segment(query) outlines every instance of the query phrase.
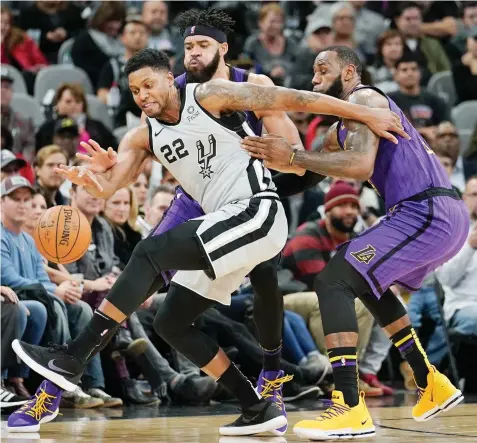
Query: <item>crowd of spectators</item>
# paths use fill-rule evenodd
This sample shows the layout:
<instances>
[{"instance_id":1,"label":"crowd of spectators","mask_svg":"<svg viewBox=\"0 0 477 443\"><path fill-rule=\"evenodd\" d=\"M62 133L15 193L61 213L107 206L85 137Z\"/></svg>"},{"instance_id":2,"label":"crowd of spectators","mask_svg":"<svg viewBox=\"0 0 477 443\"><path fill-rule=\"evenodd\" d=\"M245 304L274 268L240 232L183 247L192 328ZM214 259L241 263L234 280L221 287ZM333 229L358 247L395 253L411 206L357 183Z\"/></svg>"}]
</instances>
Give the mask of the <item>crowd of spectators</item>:
<instances>
[{"instance_id":1,"label":"crowd of spectators","mask_svg":"<svg viewBox=\"0 0 477 443\"><path fill-rule=\"evenodd\" d=\"M472 226L468 241L459 254L427 278L424 287L411 295L404 288L392 287L406 305L415 329L428 331L425 343L432 364L447 366L449 349L444 336L477 338L477 64L477 2L397 2L363 1L253 2L71 1L4 1L1 10L1 220L2 406L17 406L37 387L38 381L14 356L9 345L15 337L33 344L62 343L77 334L86 325L124 267L137 243L150 233L172 201L177 183L169 172L154 162L147 164L136 182L104 201L65 181L53 171L61 164L80 164L75 154L83 150L79 142L94 139L104 148L116 149L124 132L139 123L140 112L135 104L122 69L129 57L146 46L169 53L173 74L183 73L183 42L174 18L188 8L220 7L236 20L235 33L229 37L228 63L270 76L277 85L310 90L314 59L322 49L334 43L354 48L366 66L362 81L387 92L431 146L468 208ZM336 251L336 247L376 223L385 214L383 203L369 184L351 180L327 179L315 188L284 200L289 222L289 240L284 250L278 278L285 303L282 368L295 378L284 386L286 401L330 392L332 382L317 299L312 282ZM166 344L154 333L153 317L164 301L164 294L154 294L123 324L110 344L91 360L76 392L63 394L62 407L84 408L120 406L124 403L154 405L170 401L195 404L230 398L229 394ZM195 326L212 335L249 377L256 378L261 366L261 353L253 321L253 292L247 280L232 298L232 306L212 308L197 319ZM41 256L32 238L36 223L47 208L68 203L83 213L92 227L93 238L86 254L76 262L64 266L51 263ZM394 389L380 381L393 373L387 369L391 345L360 300L356 301L360 340L358 346L361 388L370 396L391 395ZM318 150L335 118L290 112L307 150ZM469 386L476 388L475 371L465 363L459 367ZM39 87L44 69L70 68L58 77L49 70L47 89ZM413 381L406 363L398 361L406 388L413 389ZM85 81L74 81L67 75L75 70L83 72Z\"/></svg>"}]
</instances>

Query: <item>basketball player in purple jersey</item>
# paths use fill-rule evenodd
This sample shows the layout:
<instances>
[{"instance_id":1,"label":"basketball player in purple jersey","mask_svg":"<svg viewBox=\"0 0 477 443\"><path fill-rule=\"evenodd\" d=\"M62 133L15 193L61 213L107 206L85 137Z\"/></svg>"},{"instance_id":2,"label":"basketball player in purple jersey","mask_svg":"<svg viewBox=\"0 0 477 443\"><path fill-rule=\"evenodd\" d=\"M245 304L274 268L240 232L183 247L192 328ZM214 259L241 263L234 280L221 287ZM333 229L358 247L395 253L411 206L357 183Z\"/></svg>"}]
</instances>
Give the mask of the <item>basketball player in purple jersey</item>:
<instances>
[{"instance_id":1,"label":"basketball player in purple jersey","mask_svg":"<svg viewBox=\"0 0 477 443\"><path fill-rule=\"evenodd\" d=\"M427 420L463 401L463 395L446 377L431 366L406 313L405 308L389 288L394 282L415 291L420 286L425 276L455 255L464 244L469 228L468 216L464 205L433 152L395 103L378 89L361 84L362 65L358 57L351 49L341 46L332 46L322 51L317 57L314 68L314 91L375 108L387 108L399 115L410 140L399 137L398 146L376 136L361 123L342 119L328 131L323 152L301 152L282 145L265 144L259 137L246 138L242 144L254 157L285 165L297 165L323 175L368 180L385 201L388 214L380 223L343 245L315 281L315 288L318 295L329 358L333 368L336 389L328 409L318 419L301 421L295 425L294 432L300 437L312 439L329 439L343 437L363 437L375 434L375 428L358 387L356 348L358 328L354 308L354 298L359 297L372 313L412 368L418 389L418 401L411 414L418 421Z\"/></svg>"}]
</instances>

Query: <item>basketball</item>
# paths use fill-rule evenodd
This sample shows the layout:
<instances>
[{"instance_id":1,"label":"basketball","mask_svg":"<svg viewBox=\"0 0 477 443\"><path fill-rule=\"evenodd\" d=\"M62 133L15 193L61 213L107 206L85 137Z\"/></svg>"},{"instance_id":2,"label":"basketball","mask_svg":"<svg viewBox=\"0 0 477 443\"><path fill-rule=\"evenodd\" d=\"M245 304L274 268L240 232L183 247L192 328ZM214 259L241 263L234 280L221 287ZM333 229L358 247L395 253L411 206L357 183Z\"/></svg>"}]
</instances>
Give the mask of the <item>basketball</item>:
<instances>
[{"instance_id":1,"label":"basketball","mask_svg":"<svg viewBox=\"0 0 477 443\"><path fill-rule=\"evenodd\" d=\"M48 261L63 264L68 264L78 260L85 254L90 244L92 237L91 228L85 216L78 210L69 206L55 206L45 211L39 220L34 232L34 240L40 252Z\"/></svg>"}]
</instances>

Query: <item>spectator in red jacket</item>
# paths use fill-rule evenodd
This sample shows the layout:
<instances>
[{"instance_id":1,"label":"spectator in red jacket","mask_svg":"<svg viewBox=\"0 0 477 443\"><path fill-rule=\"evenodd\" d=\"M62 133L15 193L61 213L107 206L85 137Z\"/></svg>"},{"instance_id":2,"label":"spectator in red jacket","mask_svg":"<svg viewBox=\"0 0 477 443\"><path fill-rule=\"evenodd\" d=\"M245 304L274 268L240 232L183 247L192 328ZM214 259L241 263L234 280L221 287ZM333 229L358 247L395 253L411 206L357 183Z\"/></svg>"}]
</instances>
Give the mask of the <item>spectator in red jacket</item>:
<instances>
[{"instance_id":1,"label":"spectator in red jacket","mask_svg":"<svg viewBox=\"0 0 477 443\"><path fill-rule=\"evenodd\" d=\"M27 71L24 74L29 90L32 92L35 74L43 67L48 66L48 61L37 45L24 31L19 28L12 26L13 18L11 11L6 6L1 6L1 63L11 65L22 71Z\"/></svg>"}]
</instances>

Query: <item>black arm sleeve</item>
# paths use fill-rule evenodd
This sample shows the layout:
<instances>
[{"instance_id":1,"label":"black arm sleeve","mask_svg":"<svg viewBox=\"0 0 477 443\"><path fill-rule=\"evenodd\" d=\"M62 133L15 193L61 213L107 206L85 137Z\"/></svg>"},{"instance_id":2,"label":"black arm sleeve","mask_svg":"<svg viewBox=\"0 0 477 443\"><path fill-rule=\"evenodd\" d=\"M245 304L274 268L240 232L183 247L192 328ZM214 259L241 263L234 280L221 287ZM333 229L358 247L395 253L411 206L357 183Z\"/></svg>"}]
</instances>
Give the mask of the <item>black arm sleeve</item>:
<instances>
[{"instance_id":1,"label":"black arm sleeve","mask_svg":"<svg viewBox=\"0 0 477 443\"><path fill-rule=\"evenodd\" d=\"M277 192L280 198L286 198L304 191L315 186L327 177L310 171L308 171L302 176L290 173L279 173L272 177L277 188Z\"/></svg>"}]
</instances>

